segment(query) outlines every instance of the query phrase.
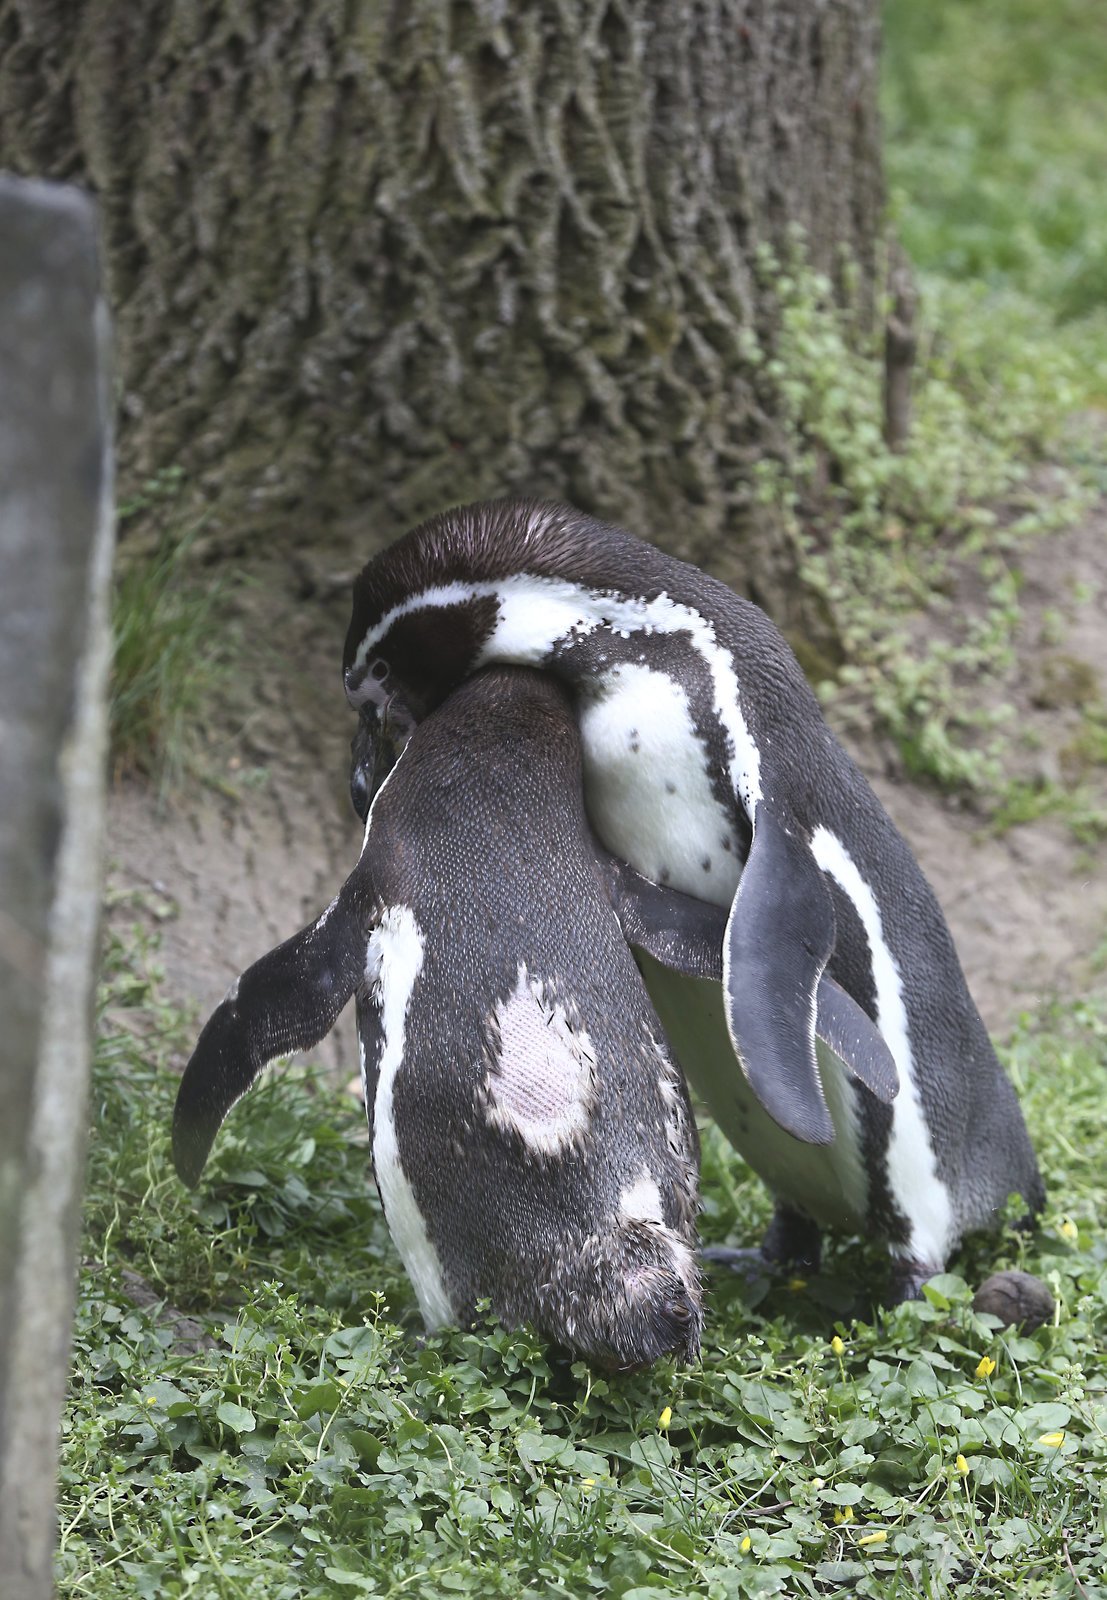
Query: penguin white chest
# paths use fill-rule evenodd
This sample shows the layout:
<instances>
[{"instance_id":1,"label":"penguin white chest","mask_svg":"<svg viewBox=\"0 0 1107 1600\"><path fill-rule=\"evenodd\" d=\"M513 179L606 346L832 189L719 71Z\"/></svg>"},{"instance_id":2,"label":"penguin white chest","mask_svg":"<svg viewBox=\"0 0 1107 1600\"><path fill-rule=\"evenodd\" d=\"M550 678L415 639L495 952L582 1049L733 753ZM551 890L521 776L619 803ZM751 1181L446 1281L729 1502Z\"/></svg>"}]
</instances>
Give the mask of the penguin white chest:
<instances>
[{"instance_id":1,"label":"penguin white chest","mask_svg":"<svg viewBox=\"0 0 1107 1600\"><path fill-rule=\"evenodd\" d=\"M641 951L638 957L646 986L689 1081L725 1135L776 1196L820 1223L848 1232L865 1229L869 1203L869 1183L854 1092L841 1063L820 1041L817 1046L821 1080L835 1129L835 1141L826 1147L803 1144L777 1126L761 1106L735 1059L725 1019L725 1004L720 984L675 973Z\"/></svg>"},{"instance_id":2,"label":"penguin white chest","mask_svg":"<svg viewBox=\"0 0 1107 1600\"><path fill-rule=\"evenodd\" d=\"M719 803L708 776L708 752L696 732L686 692L667 673L634 663L618 665L594 682L580 709L585 798L589 816L603 844L653 881L721 905L731 904L741 872L732 818Z\"/></svg>"}]
</instances>

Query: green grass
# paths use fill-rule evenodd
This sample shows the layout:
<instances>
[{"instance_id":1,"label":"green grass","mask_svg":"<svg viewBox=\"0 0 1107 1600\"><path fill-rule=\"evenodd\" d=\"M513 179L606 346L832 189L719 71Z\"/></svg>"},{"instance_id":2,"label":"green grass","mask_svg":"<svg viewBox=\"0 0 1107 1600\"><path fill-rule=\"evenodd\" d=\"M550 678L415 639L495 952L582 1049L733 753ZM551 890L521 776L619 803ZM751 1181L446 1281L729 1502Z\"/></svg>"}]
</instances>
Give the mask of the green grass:
<instances>
[{"instance_id":1,"label":"green grass","mask_svg":"<svg viewBox=\"0 0 1107 1600\"><path fill-rule=\"evenodd\" d=\"M772 1287L725 1279L712 1290L703 1362L698 1368L607 1379L555 1360L526 1334L489 1327L420 1340L418 1319L372 1190L361 1109L302 1070L275 1074L231 1114L199 1194L187 1195L172 1175L167 1136L178 1067L196 1030L160 1002L148 950L115 944L110 954L95 1082L86 1230L71 1395L64 1422L58 1582L62 1596L256 1597L604 1594L638 1600L670 1595L1100 1595L1107 1437L1107 1253L1096 1228L1107 1207L1101 1155L1107 1006L1077 1006L1025 1022L1009 1052L1051 1191L1041 1232L976 1243L923 1302L852 1320L881 1282L881 1259L856 1243L835 1247L820 1278ZM968 1287L999 1265L1019 1264L1049 1280L1059 1303L1056 1324L1023 1339L973 1314ZM710 1133L705 1142L705 1235L754 1239L768 1212L761 1187ZM175 1350L182 1325L127 1298L137 1280L211 1328L211 1348Z\"/></svg>"},{"instance_id":2,"label":"green grass","mask_svg":"<svg viewBox=\"0 0 1107 1600\"><path fill-rule=\"evenodd\" d=\"M1103 204L1103 84L1107 82L1107 30L1101 0L934 0L885 0L884 148L893 223L916 267L922 292L910 438L902 453L889 452L882 439L880 338L858 348L856 331L835 309L828 285L795 263L768 268L783 297L783 328L768 365L797 454L794 470L763 461L758 468L761 495L791 519L806 582L821 592L836 623L844 664L800 654L840 731L881 729L895 742L909 775L970 793L983 812L1008 820L1034 806L1072 816L1084 833L1088 803L1058 787L1028 795L1012 787L1010 757L1020 731L1001 703L1012 680L1022 554L1029 542L1073 525L1107 485L1101 416L1107 411L1107 225ZM976 572L986 580L983 603L958 604L959 577ZM1064 477L1037 471L1042 460L1063 464ZM993 691L981 705L980 682Z\"/></svg>"},{"instance_id":3,"label":"green grass","mask_svg":"<svg viewBox=\"0 0 1107 1600\"><path fill-rule=\"evenodd\" d=\"M222 605L226 584L196 572L190 560L198 529L184 535L171 523L164 524L156 549L129 559L124 543L116 577L112 610L113 655L109 713L111 756L116 771L136 771L153 780L163 792L176 786L196 758L202 728L214 695L229 668ZM169 474L152 481L134 501L118 508L121 526L140 512L149 513L156 527L167 500L171 502L179 487L178 475Z\"/></svg>"},{"instance_id":4,"label":"green grass","mask_svg":"<svg viewBox=\"0 0 1107 1600\"><path fill-rule=\"evenodd\" d=\"M911 258L932 279L965 286L978 316L1015 318L1011 347L1050 343L1068 362L1083 403L1107 406L1107 217L1103 204L1103 86L1107 79L1107 28L1100 0L958 0L885 0L885 95L886 163L894 218Z\"/></svg>"}]
</instances>

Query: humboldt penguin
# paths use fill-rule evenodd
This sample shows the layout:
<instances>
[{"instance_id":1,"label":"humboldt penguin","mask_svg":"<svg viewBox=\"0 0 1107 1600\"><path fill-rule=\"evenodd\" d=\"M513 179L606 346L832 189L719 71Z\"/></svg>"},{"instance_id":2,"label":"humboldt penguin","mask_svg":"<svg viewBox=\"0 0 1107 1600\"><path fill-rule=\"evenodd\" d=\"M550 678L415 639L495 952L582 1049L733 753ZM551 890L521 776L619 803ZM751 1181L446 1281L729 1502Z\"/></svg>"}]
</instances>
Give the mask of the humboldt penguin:
<instances>
[{"instance_id":1,"label":"humboldt penguin","mask_svg":"<svg viewBox=\"0 0 1107 1600\"><path fill-rule=\"evenodd\" d=\"M685 1088L608 899L605 866L594 848L583 810L579 736L566 692L556 681L523 669L501 668L474 676L415 731L372 802L359 862L336 898L315 922L246 971L205 1027L182 1080L174 1117L174 1157L183 1181L195 1184L222 1119L270 1060L318 1041L356 995L361 1059L375 1175L387 1222L429 1329L469 1320L481 1300L508 1326L528 1321L552 1341L607 1368L636 1368L670 1353L689 1360L698 1351L703 1313L696 1255L699 1143ZM354 789L362 810L370 784Z\"/></svg>"},{"instance_id":2,"label":"humboldt penguin","mask_svg":"<svg viewBox=\"0 0 1107 1600\"><path fill-rule=\"evenodd\" d=\"M645 978L693 1083L728 1136L766 1178L779 1201L766 1249L778 1256L809 1261L824 1222L885 1237L897 1269L894 1294L907 1295L943 1266L965 1232L996 1223L1012 1190L1037 1210L1043 1190L1022 1115L967 988L942 911L911 851L854 763L834 738L789 646L764 612L710 576L616 527L561 504L513 499L458 508L434 517L370 560L356 581L344 657L344 688L386 763L461 680L492 662L523 664L556 676L573 695L582 744L586 810L603 846L653 883L717 905L725 915L715 974L705 979L644 958ZM855 1002L855 1014L832 1051L818 1045L819 995L825 974Z\"/></svg>"}]
</instances>

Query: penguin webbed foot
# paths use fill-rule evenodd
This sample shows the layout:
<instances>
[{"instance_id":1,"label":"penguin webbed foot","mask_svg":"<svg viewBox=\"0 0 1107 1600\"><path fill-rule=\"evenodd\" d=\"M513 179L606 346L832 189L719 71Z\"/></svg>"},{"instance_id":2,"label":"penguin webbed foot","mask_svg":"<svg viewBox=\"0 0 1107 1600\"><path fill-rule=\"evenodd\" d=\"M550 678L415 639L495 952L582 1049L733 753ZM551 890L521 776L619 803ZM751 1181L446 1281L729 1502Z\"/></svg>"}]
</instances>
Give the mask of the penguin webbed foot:
<instances>
[{"instance_id":1,"label":"penguin webbed foot","mask_svg":"<svg viewBox=\"0 0 1107 1600\"><path fill-rule=\"evenodd\" d=\"M738 1248L723 1246L708 1246L700 1250L701 1259L712 1265L723 1267L744 1277L749 1281L788 1270L814 1274L820 1270L822 1242L821 1231L816 1223L802 1214L779 1204L759 1247Z\"/></svg>"},{"instance_id":2,"label":"penguin webbed foot","mask_svg":"<svg viewBox=\"0 0 1107 1600\"><path fill-rule=\"evenodd\" d=\"M884 1302L885 1308L889 1309L907 1301L921 1298L923 1286L927 1281L945 1270L943 1263L926 1262L907 1257L894 1257L892 1263L892 1269Z\"/></svg>"}]
</instances>

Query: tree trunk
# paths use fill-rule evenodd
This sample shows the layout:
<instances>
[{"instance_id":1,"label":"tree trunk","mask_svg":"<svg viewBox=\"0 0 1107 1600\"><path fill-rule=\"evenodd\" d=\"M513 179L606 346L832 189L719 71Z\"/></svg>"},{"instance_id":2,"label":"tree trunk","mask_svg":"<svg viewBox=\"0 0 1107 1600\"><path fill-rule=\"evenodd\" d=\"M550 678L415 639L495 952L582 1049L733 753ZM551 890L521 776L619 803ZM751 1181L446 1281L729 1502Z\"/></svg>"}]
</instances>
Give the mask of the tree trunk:
<instances>
[{"instance_id":1,"label":"tree trunk","mask_svg":"<svg viewBox=\"0 0 1107 1600\"><path fill-rule=\"evenodd\" d=\"M53 1593L54 1492L59 1414L66 1386L85 1134L91 1000L100 895L100 847L104 783L104 706L108 659L107 595L111 553L110 474L105 308L99 298L94 216L88 201L70 189L0 180L0 686L0 1148L0 1585L6 1600L47 1600Z\"/></svg>"},{"instance_id":2,"label":"tree trunk","mask_svg":"<svg viewBox=\"0 0 1107 1600\"><path fill-rule=\"evenodd\" d=\"M794 559L782 529L752 515L751 462L785 448L763 359L776 319L771 269L758 269L758 250L786 253L799 226L808 258L864 318L871 307L881 196L877 110L878 0L538 0L526 6L456 0L0 0L0 159L22 171L83 178L103 206L122 395L119 445L127 488L168 467L183 467L225 549L233 533L348 550L357 561L412 522L451 502L520 490L562 496L712 565L785 617Z\"/></svg>"}]
</instances>

